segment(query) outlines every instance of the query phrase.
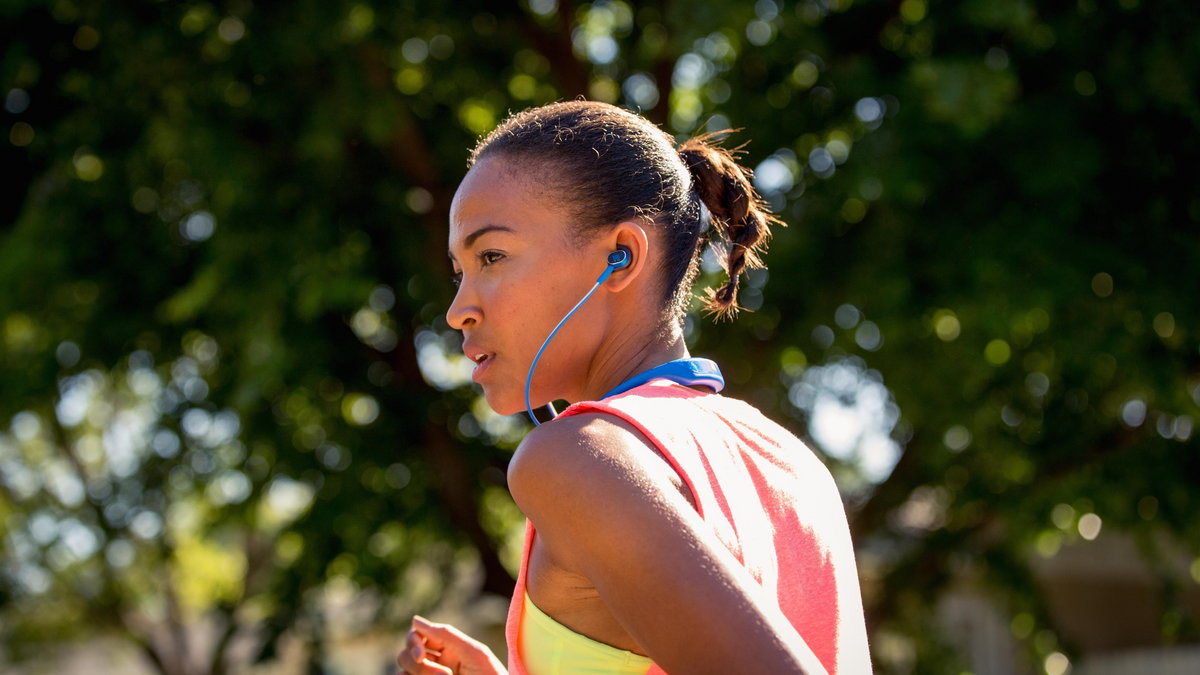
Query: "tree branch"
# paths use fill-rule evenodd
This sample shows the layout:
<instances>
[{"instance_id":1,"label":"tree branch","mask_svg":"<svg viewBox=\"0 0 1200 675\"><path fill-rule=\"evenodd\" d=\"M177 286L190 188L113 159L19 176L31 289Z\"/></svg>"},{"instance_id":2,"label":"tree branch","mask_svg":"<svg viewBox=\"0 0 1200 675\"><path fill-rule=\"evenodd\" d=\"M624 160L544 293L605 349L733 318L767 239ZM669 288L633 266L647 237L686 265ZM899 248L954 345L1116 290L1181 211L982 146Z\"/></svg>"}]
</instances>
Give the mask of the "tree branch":
<instances>
[{"instance_id":1,"label":"tree branch","mask_svg":"<svg viewBox=\"0 0 1200 675\"><path fill-rule=\"evenodd\" d=\"M501 15L515 22L524 41L547 60L564 98L571 99L588 95L589 72L575 55L571 34L576 10L574 0L561 0L557 12L557 21L554 32L549 32L515 2L506 4L497 10Z\"/></svg>"}]
</instances>

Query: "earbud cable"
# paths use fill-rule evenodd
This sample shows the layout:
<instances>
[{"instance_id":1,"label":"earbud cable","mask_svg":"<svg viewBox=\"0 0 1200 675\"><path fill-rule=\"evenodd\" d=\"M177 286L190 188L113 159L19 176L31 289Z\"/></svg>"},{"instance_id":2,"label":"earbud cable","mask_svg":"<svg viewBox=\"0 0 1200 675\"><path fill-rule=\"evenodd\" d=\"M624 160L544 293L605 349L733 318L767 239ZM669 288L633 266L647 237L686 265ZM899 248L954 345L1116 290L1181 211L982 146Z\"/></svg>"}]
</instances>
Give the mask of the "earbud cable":
<instances>
[{"instance_id":1,"label":"earbud cable","mask_svg":"<svg viewBox=\"0 0 1200 675\"><path fill-rule=\"evenodd\" d=\"M528 414L535 426L541 426L533 412L530 400L530 393L532 380L536 366L546 348L562 327L599 288L614 270L613 265L608 265L592 287L585 295L558 323L548 336L535 356L528 372L525 390L525 402ZM552 418L557 415L552 403L548 403L547 407L551 414Z\"/></svg>"}]
</instances>

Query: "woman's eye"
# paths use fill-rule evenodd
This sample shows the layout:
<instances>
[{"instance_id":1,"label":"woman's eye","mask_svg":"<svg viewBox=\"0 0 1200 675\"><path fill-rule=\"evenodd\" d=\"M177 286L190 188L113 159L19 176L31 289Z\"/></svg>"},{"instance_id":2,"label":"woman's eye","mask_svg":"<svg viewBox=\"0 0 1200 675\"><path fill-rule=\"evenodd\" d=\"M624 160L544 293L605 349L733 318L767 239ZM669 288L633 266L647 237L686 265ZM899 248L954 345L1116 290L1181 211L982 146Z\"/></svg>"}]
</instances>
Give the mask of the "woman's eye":
<instances>
[{"instance_id":1,"label":"woman's eye","mask_svg":"<svg viewBox=\"0 0 1200 675\"><path fill-rule=\"evenodd\" d=\"M462 272L458 271L452 272L452 282L455 287L459 287L462 282Z\"/></svg>"},{"instance_id":2,"label":"woman's eye","mask_svg":"<svg viewBox=\"0 0 1200 675\"><path fill-rule=\"evenodd\" d=\"M500 253L495 251L484 251L479 256L482 266L487 266L500 260L504 256Z\"/></svg>"}]
</instances>

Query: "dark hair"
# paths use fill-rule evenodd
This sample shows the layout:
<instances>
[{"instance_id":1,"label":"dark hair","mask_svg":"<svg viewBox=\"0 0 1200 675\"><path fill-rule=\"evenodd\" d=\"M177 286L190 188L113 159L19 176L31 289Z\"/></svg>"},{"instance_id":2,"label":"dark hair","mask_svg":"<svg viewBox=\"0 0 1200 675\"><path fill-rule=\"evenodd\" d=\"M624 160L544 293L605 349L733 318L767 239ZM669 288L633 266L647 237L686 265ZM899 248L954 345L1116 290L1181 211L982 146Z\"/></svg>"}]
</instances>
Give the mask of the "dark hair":
<instances>
[{"instance_id":1,"label":"dark hair","mask_svg":"<svg viewBox=\"0 0 1200 675\"><path fill-rule=\"evenodd\" d=\"M760 267L771 223L783 223L771 214L749 181L751 172L737 163L735 153L718 146L715 133L696 137L675 148L673 138L645 118L610 104L572 100L529 109L511 115L476 145L469 161L471 166L488 156L499 155L526 160L541 185L552 185L563 193L562 202L569 205L578 236L586 237L634 217L652 221L662 230L665 253L663 257L664 308L673 319L680 320L686 311L704 242L711 241L720 253L729 281L716 290L706 289L705 311L729 318L738 312L737 295L739 275L748 268ZM712 225L708 232L703 228L701 202L707 207Z\"/></svg>"}]
</instances>

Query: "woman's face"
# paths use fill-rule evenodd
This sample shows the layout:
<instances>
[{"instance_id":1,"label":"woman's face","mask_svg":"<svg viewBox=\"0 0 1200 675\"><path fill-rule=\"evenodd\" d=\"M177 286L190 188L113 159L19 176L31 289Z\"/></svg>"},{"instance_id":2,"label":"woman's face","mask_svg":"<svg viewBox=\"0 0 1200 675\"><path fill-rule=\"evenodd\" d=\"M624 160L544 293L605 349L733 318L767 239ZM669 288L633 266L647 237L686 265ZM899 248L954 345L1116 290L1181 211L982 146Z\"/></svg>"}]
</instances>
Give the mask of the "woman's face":
<instances>
[{"instance_id":1,"label":"woman's face","mask_svg":"<svg viewBox=\"0 0 1200 675\"><path fill-rule=\"evenodd\" d=\"M568 214L550 189L540 188L535 179L541 172L522 172L521 161L493 155L477 163L467 174L454 197L450 213L449 251L459 288L446 316L450 326L463 332L465 356L476 362L472 379L481 385L489 405L499 414L512 414L524 410L524 385L531 361L549 332L587 291L605 266L605 244L598 240L580 245L572 240ZM594 296L554 339L538 363L530 398L535 406L557 398L570 398L586 375L589 358L599 346L598 322L603 311Z\"/></svg>"}]
</instances>

